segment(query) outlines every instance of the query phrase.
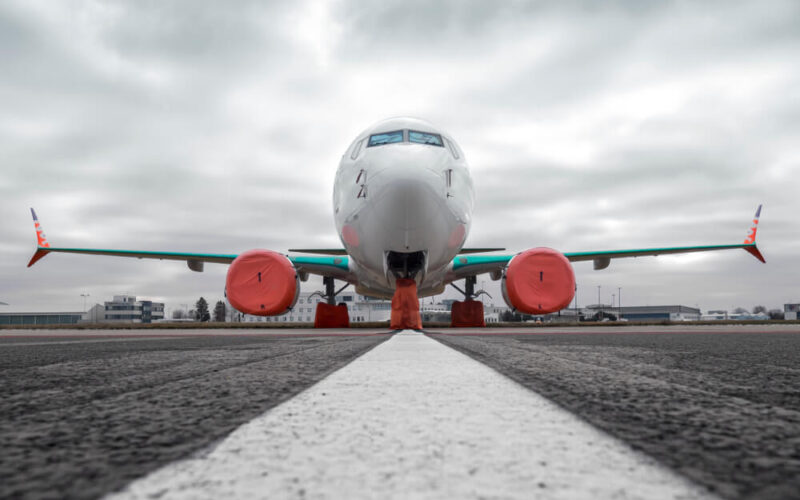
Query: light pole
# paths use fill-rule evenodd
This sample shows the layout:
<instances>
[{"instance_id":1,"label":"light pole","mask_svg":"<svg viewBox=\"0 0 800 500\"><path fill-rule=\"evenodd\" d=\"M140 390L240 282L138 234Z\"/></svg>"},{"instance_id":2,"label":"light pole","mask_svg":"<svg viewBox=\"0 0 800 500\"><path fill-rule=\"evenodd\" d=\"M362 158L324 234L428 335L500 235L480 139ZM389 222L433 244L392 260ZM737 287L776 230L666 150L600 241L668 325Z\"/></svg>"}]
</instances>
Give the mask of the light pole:
<instances>
[{"instance_id":1,"label":"light pole","mask_svg":"<svg viewBox=\"0 0 800 500\"><path fill-rule=\"evenodd\" d=\"M599 319L602 319L602 313L601 294L601 285L598 285L598 305L599 315Z\"/></svg>"},{"instance_id":2,"label":"light pole","mask_svg":"<svg viewBox=\"0 0 800 500\"><path fill-rule=\"evenodd\" d=\"M579 317L578 300L578 296L577 292L578 288L577 286L577 282L576 280L575 289L575 316L576 322L579 322Z\"/></svg>"},{"instance_id":3,"label":"light pole","mask_svg":"<svg viewBox=\"0 0 800 500\"><path fill-rule=\"evenodd\" d=\"M612 297L611 306L613 312L613 307L615 302L616 294L613 294L612 292Z\"/></svg>"},{"instance_id":4,"label":"light pole","mask_svg":"<svg viewBox=\"0 0 800 500\"><path fill-rule=\"evenodd\" d=\"M87 293L83 294L83 293L79 295L83 298L83 312L86 312L86 299L91 295Z\"/></svg>"},{"instance_id":5,"label":"light pole","mask_svg":"<svg viewBox=\"0 0 800 500\"><path fill-rule=\"evenodd\" d=\"M618 287L618 293L617 297L618 305L618 320L621 320L622 317L621 312L621 287Z\"/></svg>"}]
</instances>

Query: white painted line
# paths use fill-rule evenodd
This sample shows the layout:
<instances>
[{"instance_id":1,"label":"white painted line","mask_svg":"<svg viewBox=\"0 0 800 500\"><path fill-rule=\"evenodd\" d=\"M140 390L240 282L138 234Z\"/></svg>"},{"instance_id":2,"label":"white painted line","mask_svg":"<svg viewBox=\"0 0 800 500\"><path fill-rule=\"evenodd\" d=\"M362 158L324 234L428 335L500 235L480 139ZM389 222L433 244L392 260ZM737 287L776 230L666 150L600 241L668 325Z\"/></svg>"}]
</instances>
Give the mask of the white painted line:
<instances>
[{"instance_id":1,"label":"white painted line","mask_svg":"<svg viewBox=\"0 0 800 500\"><path fill-rule=\"evenodd\" d=\"M679 499L714 498L710 494L486 366L423 335L403 331L294 398L237 429L214 448L188 460L173 463L133 483L115 498L552 498Z\"/></svg>"}]
</instances>

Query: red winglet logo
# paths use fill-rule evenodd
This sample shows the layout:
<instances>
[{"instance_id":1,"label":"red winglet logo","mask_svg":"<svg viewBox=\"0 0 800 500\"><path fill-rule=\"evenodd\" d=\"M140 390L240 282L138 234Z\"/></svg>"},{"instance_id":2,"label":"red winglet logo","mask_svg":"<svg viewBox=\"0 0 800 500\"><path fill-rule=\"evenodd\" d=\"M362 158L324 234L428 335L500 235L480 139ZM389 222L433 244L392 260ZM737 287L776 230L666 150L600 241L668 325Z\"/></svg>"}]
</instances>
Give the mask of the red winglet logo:
<instances>
[{"instance_id":1,"label":"red winglet logo","mask_svg":"<svg viewBox=\"0 0 800 500\"><path fill-rule=\"evenodd\" d=\"M47 248L51 245L46 241L46 237L41 226L37 216L33 208L31 208L32 215L34 220L37 237L37 241L38 247Z\"/></svg>"},{"instance_id":2,"label":"red winglet logo","mask_svg":"<svg viewBox=\"0 0 800 500\"><path fill-rule=\"evenodd\" d=\"M753 220L753 225L750 229L750 231L745 239L743 243L749 245L755 243L758 226L762 205L759 205Z\"/></svg>"},{"instance_id":3,"label":"red winglet logo","mask_svg":"<svg viewBox=\"0 0 800 500\"><path fill-rule=\"evenodd\" d=\"M49 251L50 246L47 241L37 216L33 208L31 210L35 226L37 238L37 249L28 264L29 268L36 262L45 256Z\"/></svg>"}]
</instances>

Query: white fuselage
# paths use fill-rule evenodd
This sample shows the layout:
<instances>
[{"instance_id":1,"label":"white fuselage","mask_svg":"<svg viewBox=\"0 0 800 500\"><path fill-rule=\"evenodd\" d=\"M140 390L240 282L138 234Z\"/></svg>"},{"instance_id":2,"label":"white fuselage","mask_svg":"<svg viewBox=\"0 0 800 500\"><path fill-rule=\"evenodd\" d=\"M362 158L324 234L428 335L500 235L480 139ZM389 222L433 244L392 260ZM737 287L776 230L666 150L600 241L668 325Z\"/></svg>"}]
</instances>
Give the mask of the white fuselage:
<instances>
[{"instance_id":1,"label":"white fuselage","mask_svg":"<svg viewBox=\"0 0 800 500\"><path fill-rule=\"evenodd\" d=\"M395 277L403 277L404 268L396 266L399 261L421 262L409 277L416 279L419 297L442 293L445 275L454 258L461 250L470 228L474 199L473 186L464 155L450 136L423 120L408 118L393 118L378 123L361 133L344 154L336 175L333 198L335 223L339 235L350 257L350 269L357 277L357 290L360 294L390 298L395 290ZM398 142L379 143L386 139Z\"/></svg>"}]
</instances>

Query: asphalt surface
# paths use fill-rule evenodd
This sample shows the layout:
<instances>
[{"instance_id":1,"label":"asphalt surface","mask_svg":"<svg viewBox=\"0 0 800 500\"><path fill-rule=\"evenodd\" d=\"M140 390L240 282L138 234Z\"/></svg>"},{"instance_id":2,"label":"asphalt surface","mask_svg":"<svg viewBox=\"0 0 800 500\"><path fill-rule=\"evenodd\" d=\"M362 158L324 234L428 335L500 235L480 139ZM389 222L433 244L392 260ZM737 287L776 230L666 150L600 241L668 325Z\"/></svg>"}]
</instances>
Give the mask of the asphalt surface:
<instances>
[{"instance_id":1,"label":"asphalt surface","mask_svg":"<svg viewBox=\"0 0 800 500\"><path fill-rule=\"evenodd\" d=\"M264 499L332 499L365 500L381 499L538 500L608 499L627 500L720 500L698 486L656 464L653 459L634 450L489 367L422 334L404 330L294 398L242 426L205 453L172 463L136 482L108 500L150 500L163 497L171 500Z\"/></svg>"},{"instance_id":2,"label":"asphalt surface","mask_svg":"<svg viewBox=\"0 0 800 500\"><path fill-rule=\"evenodd\" d=\"M0 498L96 498L127 485L130 481L179 458L187 457L221 439L236 427L293 396L387 339L389 335L371 334L362 330L343 335L316 336L313 331L297 336L298 330L288 331L286 336L227 330L215 334L206 330L197 335L184 331L149 332L126 336L124 331L84 334L69 331L28 333L0 332Z\"/></svg>"},{"instance_id":3,"label":"asphalt surface","mask_svg":"<svg viewBox=\"0 0 800 500\"><path fill-rule=\"evenodd\" d=\"M446 329L430 336L482 362L553 401L597 427L621 439L673 469L727 498L779 499L800 498L800 330L788 331L766 328L759 332L743 332L741 328L704 329L668 328L609 328L589 330L563 330L554 334L538 328L519 335L507 330L463 330L458 333Z\"/></svg>"}]
</instances>

